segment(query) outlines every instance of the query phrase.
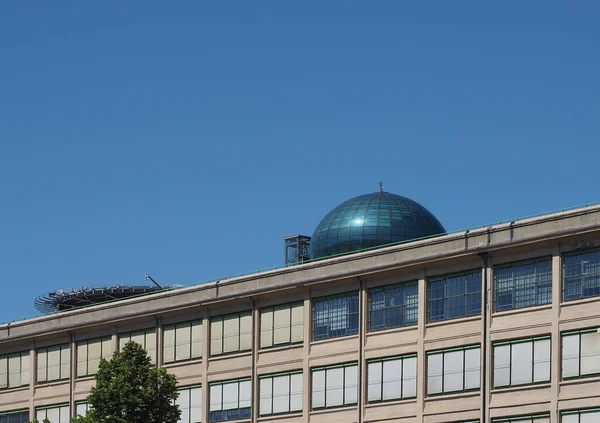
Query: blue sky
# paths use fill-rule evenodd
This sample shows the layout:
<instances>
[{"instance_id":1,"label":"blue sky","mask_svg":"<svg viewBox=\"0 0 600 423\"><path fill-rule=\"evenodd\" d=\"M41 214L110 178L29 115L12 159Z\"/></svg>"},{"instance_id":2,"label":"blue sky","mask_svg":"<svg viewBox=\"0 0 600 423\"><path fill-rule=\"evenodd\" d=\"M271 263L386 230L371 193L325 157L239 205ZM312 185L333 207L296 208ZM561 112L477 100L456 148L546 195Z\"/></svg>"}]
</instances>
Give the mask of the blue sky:
<instances>
[{"instance_id":1,"label":"blue sky","mask_svg":"<svg viewBox=\"0 0 600 423\"><path fill-rule=\"evenodd\" d=\"M41 293L64 287L144 283L145 272L164 284L188 284L283 264L283 237L296 233L310 234L321 218L335 205L355 195L375 191L381 179L386 190L412 198L429 208L450 231L600 200L597 181L600 123L599 2L508 1L504 2L248 2L58 1L54 2L7 2L0 4L0 264L3 292L0 296L0 322L36 314L32 300Z\"/></svg>"}]
</instances>

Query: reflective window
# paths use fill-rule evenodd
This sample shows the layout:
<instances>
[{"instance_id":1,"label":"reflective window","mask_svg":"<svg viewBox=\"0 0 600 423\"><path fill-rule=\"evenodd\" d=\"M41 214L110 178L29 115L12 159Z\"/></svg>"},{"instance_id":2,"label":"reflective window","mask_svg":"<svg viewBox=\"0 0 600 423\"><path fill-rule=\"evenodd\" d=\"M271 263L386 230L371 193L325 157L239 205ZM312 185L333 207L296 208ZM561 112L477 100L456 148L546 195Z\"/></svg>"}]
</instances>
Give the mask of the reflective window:
<instances>
[{"instance_id":1,"label":"reflective window","mask_svg":"<svg viewBox=\"0 0 600 423\"><path fill-rule=\"evenodd\" d=\"M119 334L119 349L122 350L126 343L130 341L136 342L140 345L146 350L152 361L152 363L156 363L156 328L149 328L149 329L126 333Z\"/></svg>"},{"instance_id":2,"label":"reflective window","mask_svg":"<svg viewBox=\"0 0 600 423\"><path fill-rule=\"evenodd\" d=\"M260 416L283 414L302 411L303 391L303 376L302 371L297 371L261 376L259 388L260 396Z\"/></svg>"},{"instance_id":3,"label":"reflective window","mask_svg":"<svg viewBox=\"0 0 600 423\"><path fill-rule=\"evenodd\" d=\"M202 422L202 390L201 386L193 386L189 387L178 388L179 396L176 401L176 403L181 411L180 419L177 421L183 423L198 423Z\"/></svg>"},{"instance_id":4,"label":"reflective window","mask_svg":"<svg viewBox=\"0 0 600 423\"><path fill-rule=\"evenodd\" d=\"M265 348L302 342L304 335L304 303L300 303L288 304L270 308L261 309L260 314L260 344L261 348Z\"/></svg>"},{"instance_id":5,"label":"reflective window","mask_svg":"<svg viewBox=\"0 0 600 423\"><path fill-rule=\"evenodd\" d=\"M5 355L0 355L0 389L12 388L29 385L30 373L30 356L29 351L22 352Z\"/></svg>"},{"instance_id":6,"label":"reflective window","mask_svg":"<svg viewBox=\"0 0 600 423\"><path fill-rule=\"evenodd\" d=\"M251 350L252 346L252 312L244 312L224 316L214 317L210 319L210 329L211 343L210 348L211 356Z\"/></svg>"},{"instance_id":7,"label":"reflective window","mask_svg":"<svg viewBox=\"0 0 600 423\"><path fill-rule=\"evenodd\" d=\"M367 361L368 393L368 403L416 397L417 367L417 354L411 354L409 355L371 360Z\"/></svg>"},{"instance_id":8,"label":"reflective window","mask_svg":"<svg viewBox=\"0 0 600 423\"><path fill-rule=\"evenodd\" d=\"M80 402L76 402L76 416L80 416L83 417L87 416L88 411L92 408L90 404L86 401L78 401Z\"/></svg>"},{"instance_id":9,"label":"reflective window","mask_svg":"<svg viewBox=\"0 0 600 423\"><path fill-rule=\"evenodd\" d=\"M71 363L70 356L70 348L69 344L64 344L45 348L41 348L36 351L37 361L37 383L66 379L70 378L70 367Z\"/></svg>"},{"instance_id":10,"label":"reflective window","mask_svg":"<svg viewBox=\"0 0 600 423\"><path fill-rule=\"evenodd\" d=\"M194 359L202 357L202 347L203 327L201 319L196 321L184 322L165 326L163 330L163 362L168 363Z\"/></svg>"},{"instance_id":11,"label":"reflective window","mask_svg":"<svg viewBox=\"0 0 600 423\"><path fill-rule=\"evenodd\" d=\"M374 331L417 324L418 318L418 282L412 282L394 286L374 289L369 291L369 330Z\"/></svg>"},{"instance_id":12,"label":"reflective window","mask_svg":"<svg viewBox=\"0 0 600 423\"><path fill-rule=\"evenodd\" d=\"M251 378L246 379L232 380L227 381L210 383L210 419L211 423L233 420L251 419L251 393L252 389L251 382Z\"/></svg>"},{"instance_id":13,"label":"reflective window","mask_svg":"<svg viewBox=\"0 0 600 423\"><path fill-rule=\"evenodd\" d=\"M77 343L77 376L80 377L93 375L97 373L101 358L109 359L113 352L111 336L98 338L82 341Z\"/></svg>"},{"instance_id":14,"label":"reflective window","mask_svg":"<svg viewBox=\"0 0 600 423\"><path fill-rule=\"evenodd\" d=\"M29 410L21 410L19 411L14 411L4 412L0 413L0 423L27 423L29 420Z\"/></svg>"},{"instance_id":15,"label":"reflective window","mask_svg":"<svg viewBox=\"0 0 600 423\"><path fill-rule=\"evenodd\" d=\"M600 408L596 408L594 409L589 409L577 410L565 411L561 412L561 423L596 423L600 422Z\"/></svg>"},{"instance_id":16,"label":"reflective window","mask_svg":"<svg viewBox=\"0 0 600 423\"><path fill-rule=\"evenodd\" d=\"M596 296L600 296L600 250L566 255L563 262L563 297L565 301Z\"/></svg>"},{"instance_id":17,"label":"reflective window","mask_svg":"<svg viewBox=\"0 0 600 423\"><path fill-rule=\"evenodd\" d=\"M312 368L312 410L318 409L353 405L357 404L358 380L357 363L351 363L347 364L317 368Z\"/></svg>"},{"instance_id":18,"label":"reflective window","mask_svg":"<svg viewBox=\"0 0 600 423\"><path fill-rule=\"evenodd\" d=\"M567 378L600 375L600 335L597 328L562 333L562 377Z\"/></svg>"},{"instance_id":19,"label":"reflective window","mask_svg":"<svg viewBox=\"0 0 600 423\"><path fill-rule=\"evenodd\" d=\"M427 394L429 395L465 391L479 389L480 385L480 345L473 345L473 346L453 348L453 349L431 351L427 353Z\"/></svg>"},{"instance_id":20,"label":"reflective window","mask_svg":"<svg viewBox=\"0 0 600 423\"><path fill-rule=\"evenodd\" d=\"M543 413L543 414L523 416L519 416L502 418L496 418L492 419L492 423L550 423L550 417L549 413Z\"/></svg>"},{"instance_id":21,"label":"reflective window","mask_svg":"<svg viewBox=\"0 0 600 423\"><path fill-rule=\"evenodd\" d=\"M501 311L552 303L552 261L550 257L538 260L511 264L496 267L494 273L496 311Z\"/></svg>"},{"instance_id":22,"label":"reflective window","mask_svg":"<svg viewBox=\"0 0 600 423\"><path fill-rule=\"evenodd\" d=\"M350 335L358 333L359 307L358 293L344 295L314 300L313 305L313 339L318 340Z\"/></svg>"},{"instance_id":23,"label":"reflective window","mask_svg":"<svg viewBox=\"0 0 600 423\"><path fill-rule=\"evenodd\" d=\"M495 343L493 347L493 362L494 374L493 385L495 388L547 382L550 382L550 353L551 347L550 336L544 336L535 338L521 339Z\"/></svg>"},{"instance_id":24,"label":"reflective window","mask_svg":"<svg viewBox=\"0 0 600 423\"><path fill-rule=\"evenodd\" d=\"M430 280L428 285L429 307L429 321L432 322L452 319L481 314L481 291L482 287L481 270L477 270L466 274L452 275L440 278Z\"/></svg>"},{"instance_id":25,"label":"reflective window","mask_svg":"<svg viewBox=\"0 0 600 423\"><path fill-rule=\"evenodd\" d=\"M36 408L36 419L41 423L44 419L48 419L52 423L69 423L70 421L69 404L65 404L63 405L59 405L46 407L42 407Z\"/></svg>"}]
</instances>

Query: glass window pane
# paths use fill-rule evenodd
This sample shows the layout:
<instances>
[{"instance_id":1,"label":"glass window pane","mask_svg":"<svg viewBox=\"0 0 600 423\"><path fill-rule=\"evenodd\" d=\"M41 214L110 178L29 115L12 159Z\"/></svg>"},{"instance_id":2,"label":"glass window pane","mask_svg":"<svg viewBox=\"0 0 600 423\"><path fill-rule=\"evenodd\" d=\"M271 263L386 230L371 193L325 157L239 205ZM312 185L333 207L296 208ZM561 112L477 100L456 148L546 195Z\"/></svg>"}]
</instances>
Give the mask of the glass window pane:
<instances>
[{"instance_id":1,"label":"glass window pane","mask_svg":"<svg viewBox=\"0 0 600 423\"><path fill-rule=\"evenodd\" d=\"M565 378L579 376L579 350L580 334L562 336L562 377Z\"/></svg>"},{"instance_id":2,"label":"glass window pane","mask_svg":"<svg viewBox=\"0 0 600 423\"><path fill-rule=\"evenodd\" d=\"M428 378L427 387L427 393L430 394L442 393L442 366L443 354L433 354L427 356L427 373Z\"/></svg>"},{"instance_id":3,"label":"glass window pane","mask_svg":"<svg viewBox=\"0 0 600 423\"><path fill-rule=\"evenodd\" d=\"M532 383L533 371L532 362L533 350L533 346L531 342L524 342L526 343L514 344L512 345L511 354L511 385L515 385Z\"/></svg>"},{"instance_id":4,"label":"glass window pane","mask_svg":"<svg viewBox=\"0 0 600 423\"><path fill-rule=\"evenodd\" d=\"M510 384L510 364L511 350L510 345L504 345L500 346L494 346L494 387L509 386Z\"/></svg>"},{"instance_id":5,"label":"glass window pane","mask_svg":"<svg viewBox=\"0 0 600 423\"><path fill-rule=\"evenodd\" d=\"M368 383L368 401L378 401L382 399L382 362L376 362L372 363L368 363L367 371Z\"/></svg>"},{"instance_id":6,"label":"glass window pane","mask_svg":"<svg viewBox=\"0 0 600 423\"><path fill-rule=\"evenodd\" d=\"M403 359L402 368L403 366L402 377L403 381L402 388L402 397L407 398L416 397L417 373L417 357L411 357Z\"/></svg>"},{"instance_id":7,"label":"glass window pane","mask_svg":"<svg viewBox=\"0 0 600 423\"><path fill-rule=\"evenodd\" d=\"M581 375L600 373L600 334L594 332L590 333L581 334Z\"/></svg>"},{"instance_id":8,"label":"glass window pane","mask_svg":"<svg viewBox=\"0 0 600 423\"><path fill-rule=\"evenodd\" d=\"M551 346L550 339L546 339L544 340L538 340L534 342L534 382L541 382L550 380L550 350Z\"/></svg>"},{"instance_id":9,"label":"glass window pane","mask_svg":"<svg viewBox=\"0 0 600 423\"><path fill-rule=\"evenodd\" d=\"M464 364L463 360L464 356L464 351L459 351L449 352L444 354L444 383L443 388L444 392L460 391L464 389L463 383L464 369Z\"/></svg>"}]
</instances>

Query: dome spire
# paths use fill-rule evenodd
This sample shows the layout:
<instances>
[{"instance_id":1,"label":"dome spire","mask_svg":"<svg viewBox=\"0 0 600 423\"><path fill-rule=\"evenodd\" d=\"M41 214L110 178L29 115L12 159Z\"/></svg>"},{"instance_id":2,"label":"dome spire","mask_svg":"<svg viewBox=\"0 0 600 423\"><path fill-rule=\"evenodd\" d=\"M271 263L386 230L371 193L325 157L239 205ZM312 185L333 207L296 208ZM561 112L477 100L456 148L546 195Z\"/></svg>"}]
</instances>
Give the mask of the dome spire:
<instances>
[{"instance_id":1,"label":"dome spire","mask_svg":"<svg viewBox=\"0 0 600 423\"><path fill-rule=\"evenodd\" d=\"M381 181L380 180L379 185L380 192L383 192L383 182Z\"/></svg>"}]
</instances>

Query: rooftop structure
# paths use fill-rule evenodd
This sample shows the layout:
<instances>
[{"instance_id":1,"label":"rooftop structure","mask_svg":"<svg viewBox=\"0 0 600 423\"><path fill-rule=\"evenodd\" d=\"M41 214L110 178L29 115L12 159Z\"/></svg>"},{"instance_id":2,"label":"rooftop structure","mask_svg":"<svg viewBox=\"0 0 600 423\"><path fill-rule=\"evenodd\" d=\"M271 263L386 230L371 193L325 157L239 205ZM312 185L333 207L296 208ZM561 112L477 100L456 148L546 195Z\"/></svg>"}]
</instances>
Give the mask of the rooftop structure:
<instances>
[{"instance_id":1,"label":"rooftop structure","mask_svg":"<svg viewBox=\"0 0 600 423\"><path fill-rule=\"evenodd\" d=\"M311 241L311 259L316 259L421 238L442 234L446 232L443 226L431 212L417 202L405 197L380 190L374 193L357 196L342 203L333 209L323 218L314 231Z\"/></svg>"},{"instance_id":2,"label":"rooftop structure","mask_svg":"<svg viewBox=\"0 0 600 423\"><path fill-rule=\"evenodd\" d=\"M458 232L429 237L187 287L168 290L0 325L0 423L22 423L35 418L61 423L87 410L87 399L100 358L108 358L130 339L143 345L153 361L177 377L180 393L181 422L300 423L597 423L600 417L600 206L592 206Z\"/></svg>"}]
</instances>

